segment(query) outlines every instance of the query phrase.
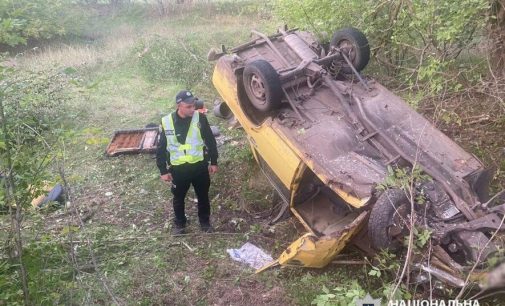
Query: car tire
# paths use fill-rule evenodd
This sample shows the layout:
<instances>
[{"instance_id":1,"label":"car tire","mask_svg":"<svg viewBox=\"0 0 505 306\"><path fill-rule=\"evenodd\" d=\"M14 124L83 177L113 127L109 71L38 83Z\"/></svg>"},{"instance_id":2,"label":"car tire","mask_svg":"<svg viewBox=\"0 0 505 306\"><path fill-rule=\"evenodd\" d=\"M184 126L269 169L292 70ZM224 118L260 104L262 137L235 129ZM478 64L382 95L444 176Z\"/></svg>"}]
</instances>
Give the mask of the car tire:
<instances>
[{"instance_id":1,"label":"car tire","mask_svg":"<svg viewBox=\"0 0 505 306\"><path fill-rule=\"evenodd\" d=\"M279 76L277 72L270 63L264 60L256 60L246 65L243 72L243 82L246 93L252 105L258 110L262 112L267 112L276 109L280 106L283 95L282 86Z\"/></svg>"},{"instance_id":2,"label":"car tire","mask_svg":"<svg viewBox=\"0 0 505 306\"><path fill-rule=\"evenodd\" d=\"M353 28L344 28L334 33L330 43L330 47L336 47L349 49L349 53L347 55L352 63L355 69L359 72L364 69L367 65L369 61L370 57L370 49L368 41L366 37L362 32L357 29ZM345 60L341 65L341 71L348 74L352 73L352 69L348 66Z\"/></svg>"},{"instance_id":3,"label":"car tire","mask_svg":"<svg viewBox=\"0 0 505 306\"><path fill-rule=\"evenodd\" d=\"M227 104L223 102L221 102L214 106L213 113L216 117L224 119L229 119L234 116Z\"/></svg>"},{"instance_id":4,"label":"car tire","mask_svg":"<svg viewBox=\"0 0 505 306\"><path fill-rule=\"evenodd\" d=\"M380 250L386 249L391 251L395 251L401 248L401 242L398 238L398 236L404 234L408 229L406 226L405 221L407 221L410 211L411 205L404 191L399 189L388 189L379 196L371 211L368 224L368 233L373 249ZM395 221L397 223L395 228L397 232L399 228L403 227L400 234L392 235L391 230L395 225Z\"/></svg>"}]
</instances>

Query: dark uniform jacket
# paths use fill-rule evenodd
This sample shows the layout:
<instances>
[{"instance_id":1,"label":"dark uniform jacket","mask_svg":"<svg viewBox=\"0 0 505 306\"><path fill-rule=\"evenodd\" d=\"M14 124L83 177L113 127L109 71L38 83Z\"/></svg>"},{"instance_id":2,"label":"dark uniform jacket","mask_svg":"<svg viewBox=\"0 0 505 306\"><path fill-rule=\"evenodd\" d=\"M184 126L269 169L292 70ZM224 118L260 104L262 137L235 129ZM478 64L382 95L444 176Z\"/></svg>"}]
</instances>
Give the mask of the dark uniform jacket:
<instances>
[{"instance_id":1,"label":"dark uniform jacket","mask_svg":"<svg viewBox=\"0 0 505 306\"><path fill-rule=\"evenodd\" d=\"M204 114L199 113L199 126L201 135L205 145L204 150L204 161L193 164L184 164L176 166L180 168L186 167L191 168L207 166L210 160L211 165L217 165L218 154L216 142L215 138L210 128L209 122ZM167 150L167 140L164 129L162 128L156 154L157 164L161 175L169 173L172 171L170 163L170 154ZM175 132L179 143L185 144L186 138L192 118L191 117L185 118L181 118L176 111L171 114L173 119Z\"/></svg>"}]
</instances>

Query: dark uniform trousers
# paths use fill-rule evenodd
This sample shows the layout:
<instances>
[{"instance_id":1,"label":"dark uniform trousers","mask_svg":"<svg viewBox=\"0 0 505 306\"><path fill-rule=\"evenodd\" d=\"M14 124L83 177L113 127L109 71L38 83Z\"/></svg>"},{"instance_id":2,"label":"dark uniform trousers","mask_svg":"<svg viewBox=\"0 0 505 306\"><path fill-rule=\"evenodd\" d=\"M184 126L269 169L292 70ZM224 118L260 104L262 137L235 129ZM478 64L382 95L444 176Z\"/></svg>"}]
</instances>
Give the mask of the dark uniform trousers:
<instances>
[{"instance_id":1,"label":"dark uniform trousers","mask_svg":"<svg viewBox=\"0 0 505 306\"><path fill-rule=\"evenodd\" d=\"M172 184L171 191L173 195L173 206L175 214L174 223L179 226L185 226L186 222L185 207L185 198L191 185L193 186L198 202L198 215L200 224L209 224L210 208L210 204L208 195L210 184L210 178L208 170L208 164L205 160L194 164L185 164L174 166L172 166Z\"/></svg>"}]
</instances>

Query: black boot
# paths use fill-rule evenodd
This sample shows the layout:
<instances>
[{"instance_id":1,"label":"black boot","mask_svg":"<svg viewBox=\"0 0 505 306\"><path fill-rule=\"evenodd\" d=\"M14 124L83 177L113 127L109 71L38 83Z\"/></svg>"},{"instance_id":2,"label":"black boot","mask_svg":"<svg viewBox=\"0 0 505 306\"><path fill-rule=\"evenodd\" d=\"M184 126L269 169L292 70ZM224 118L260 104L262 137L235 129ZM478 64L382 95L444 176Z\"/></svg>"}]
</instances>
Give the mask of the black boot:
<instances>
[{"instance_id":1,"label":"black boot","mask_svg":"<svg viewBox=\"0 0 505 306\"><path fill-rule=\"evenodd\" d=\"M201 222L200 225L201 231L207 233L212 233L214 230L210 223L211 222Z\"/></svg>"},{"instance_id":2,"label":"black boot","mask_svg":"<svg viewBox=\"0 0 505 306\"><path fill-rule=\"evenodd\" d=\"M185 226L183 225L174 224L172 228L171 234L174 236L182 235L185 234Z\"/></svg>"}]
</instances>

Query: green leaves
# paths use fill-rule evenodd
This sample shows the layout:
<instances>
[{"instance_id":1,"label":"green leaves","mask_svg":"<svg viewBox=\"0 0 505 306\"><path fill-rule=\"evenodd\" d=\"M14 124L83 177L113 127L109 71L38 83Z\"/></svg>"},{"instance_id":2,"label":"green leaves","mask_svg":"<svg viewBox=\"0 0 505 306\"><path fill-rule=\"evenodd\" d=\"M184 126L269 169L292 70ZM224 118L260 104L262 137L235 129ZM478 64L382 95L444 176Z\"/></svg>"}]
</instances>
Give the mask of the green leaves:
<instances>
[{"instance_id":1,"label":"green leaves","mask_svg":"<svg viewBox=\"0 0 505 306\"><path fill-rule=\"evenodd\" d=\"M381 277L381 271L376 267L371 267L373 268L369 271L368 275L373 276L379 278Z\"/></svg>"},{"instance_id":2,"label":"green leaves","mask_svg":"<svg viewBox=\"0 0 505 306\"><path fill-rule=\"evenodd\" d=\"M0 44L5 44L11 46L15 46L21 44L26 44L28 39L48 39L55 36L65 34L66 21L63 17L66 6L71 1L57 0L0 0Z\"/></svg>"},{"instance_id":3,"label":"green leaves","mask_svg":"<svg viewBox=\"0 0 505 306\"><path fill-rule=\"evenodd\" d=\"M12 46L26 43L26 38L17 33L22 29L23 23L21 20L9 18L0 18L0 43L6 44Z\"/></svg>"},{"instance_id":4,"label":"green leaves","mask_svg":"<svg viewBox=\"0 0 505 306\"><path fill-rule=\"evenodd\" d=\"M415 245L420 249L424 247L431 237L432 231L431 231L428 229L414 227L413 229L414 233L416 239L414 241Z\"/></svg>"},{"instance_id":5,"label":"green leaves","mask_svg":"<svg viewBox=\"0 0 505 306\"><path fill-rule=\"evenodd\" d=\"M149 79L159 81L176 80L185 87L190 88L204 81L209 81L212 70L212 64L205 59L205 55L207 51L203 42L207 39L200 34L190 33L190 35L175 37L169 40L165 40L160 38L155 38L137 46L140 67Z\"/></svg>"},{"instance_id":6,"label":"green leaves","mask_svg":"<svg viewBox=\"0 0 505 306\"><path fill-rule=\"evenodd\" d=\"M317 33L320 37L325 32L331 35L335 30L350 26L356 27L366 33L375 56L382 63L382 67L393 76L400 77L413 87L428 84L427 89L432 93L438 93L457 84L457 78L448 78L447 73L451 68L449 64L464 50L470 50L475 42L475 36L480 35L485 31L491 3L486 0L463 0L459 1L445 0L378 1L308 0L299 1L287 0L277 0L276 13L292 27L300 27ZM465 67L468 71L472 67ZM456 71L461 73L461 68Z\"/></svg>"},{"instance_id":7,"label":"green leaves","mask_svg":"<svg viewBox=\"0 0 505 306\"><path fill-rule=\"evenodd\" d=\"M377 261L376 265L372 267L368 274L375 277L380 278L385 278L384 274L393 273L393 274L400 268L399 259L392 253L390 253L386 250L382 250L376 257L376 261Z\"/></svg>"},{"instance_id":8,"label":"green leaves","mask_svg":"<svg viewBox=\"0 0 505 306\"><path fill-rule=\"evenodd\" d=\"M426 182L431 180L431 177L427 175L417 166L412 169L403 167L404 168L394 168L388 165L387 170L387 174L382 183L377 186L377 189L382 191L391 188L399 188L405 190L409 190L411 185L415 182ZM421 198L422 203L424 199Z\"/></svg>"},{"instance_id":9,"label":"green leaves","mask_svg":"<svg viewBox=\"0 0 505 306\"><path fill-rule=\"evenodd\" d=\"M0 135L0 171L5 172L5 168L10 168L15 189L15 197L19 203L29 206L32 198L40 195L44 182L49 177L47 169L58 155L57 150L53 149L53 144L59 141L62 131L59 127L61 121L65 116L65 104L67 97L65 78L61 74L41 73L33 73L3 69L2 74L4 80L0 85L0 96L5 119L1 122ZM8 204L4 201L0 201L0 210L6 209L7 205L14 205L12 201ZM11 164L7 163L9 156ZM1 198L6 196L2 193Z\"/></svg>"},{"instance_id":10,"label":"green leaves","mask_svg":"<svg viewBox=\"0 0 505 306\"><path fill-rule=\"evenodd\" d=\"M311 303L311 305L324 306L337 305L348 306L346 305L352 306L356 305L356 301L357 299L365 297L366 293L359 283L356 280L351 283L341 287L337 287L332 290L330 290L325 286L322 287L323 294L317 295Z\"/></svg>"},{"instance_id":11,"label":"green leaves","mask_svg":"<svg viewBox=\"0 0 505 306\"><path fill-rule=\"evenodd\" d=\"M72 232L72 233L77 232L79 231L79 227L71 225L67 225L69 226L64 226L61 231L62 236L63 235L67 235Z\"/></svg>"}]
</instances>

